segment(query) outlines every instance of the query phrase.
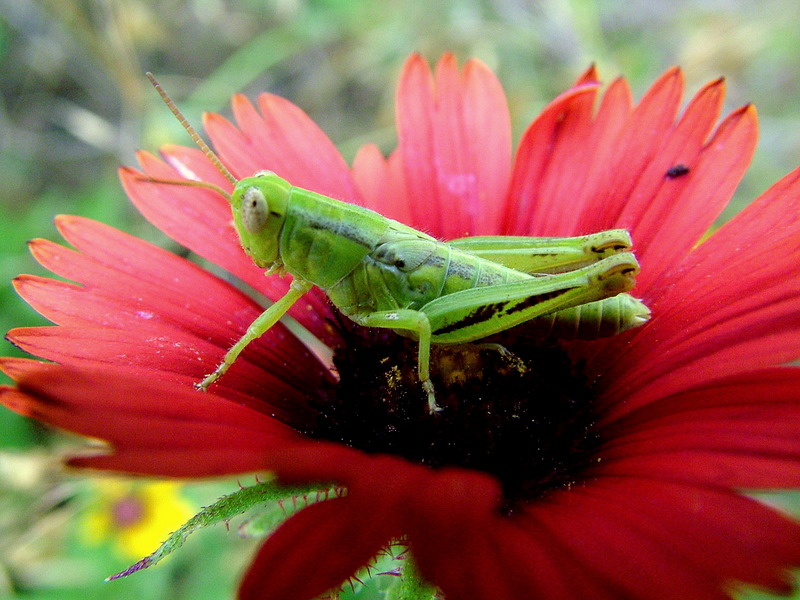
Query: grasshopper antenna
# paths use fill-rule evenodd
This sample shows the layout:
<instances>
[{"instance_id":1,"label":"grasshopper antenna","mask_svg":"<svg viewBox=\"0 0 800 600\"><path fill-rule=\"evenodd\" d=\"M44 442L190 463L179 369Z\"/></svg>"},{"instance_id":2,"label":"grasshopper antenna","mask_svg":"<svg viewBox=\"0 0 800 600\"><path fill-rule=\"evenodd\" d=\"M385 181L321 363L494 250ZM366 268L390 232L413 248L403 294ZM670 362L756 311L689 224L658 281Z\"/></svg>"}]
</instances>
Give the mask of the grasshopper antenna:
<instances>
[{"instance_id":1,"label":"grasshopper antenna","mask_svg":"<svg viewBox=\"0 0 800 600\"><path fill-rule=\"evenodd\" d=\"M223 164L217 156L200 136L183 115L174 102L164 90L151 72L146 72L146 75L164 102L181 124L199 148L223 175L232 183L236 185L238 181Z\"/></svg>"}]
</instances>

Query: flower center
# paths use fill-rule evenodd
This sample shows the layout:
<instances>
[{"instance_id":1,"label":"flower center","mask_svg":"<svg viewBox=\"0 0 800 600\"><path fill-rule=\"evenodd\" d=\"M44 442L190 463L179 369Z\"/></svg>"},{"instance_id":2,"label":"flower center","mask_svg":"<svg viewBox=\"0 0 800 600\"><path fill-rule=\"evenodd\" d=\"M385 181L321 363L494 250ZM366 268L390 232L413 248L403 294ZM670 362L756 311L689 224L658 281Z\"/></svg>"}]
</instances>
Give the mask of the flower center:
<instances>
[{"instance_id":1,"label":"flower center","mask_svg":"<svg viewBox=\"0 0 800 600\"><path fill-rule=\"evenodd\" d=\"M141 499L131 495L118 499L112 507L112 511L114 523L118 528L122 529L134 526L142 520L145 514L146 509Z\"/></svg>"},{"instance_id":2,"label":"flower center","mask_svg":"<svg viewBox=\"0 0 800 600\"><path fill-rule=\"evenodd\" d=\"M581 476L599 442L595 427L594 394L585 382L580 364L574 364L567 352L556 343L506 337L493 344L432 347L431 374L441 412L433 415L428 412L426 397L417 377L417 343L387 331L360 328L348 334L349 343L335 353L334 362L340 376L339 385L322 399L317 423L310 436L337 441L367 452L394 454L430 467L457 466L489 472L500 480L510 510L515 502L537 498L554 489L574 484Z\"/></svg>"}]
</instances>

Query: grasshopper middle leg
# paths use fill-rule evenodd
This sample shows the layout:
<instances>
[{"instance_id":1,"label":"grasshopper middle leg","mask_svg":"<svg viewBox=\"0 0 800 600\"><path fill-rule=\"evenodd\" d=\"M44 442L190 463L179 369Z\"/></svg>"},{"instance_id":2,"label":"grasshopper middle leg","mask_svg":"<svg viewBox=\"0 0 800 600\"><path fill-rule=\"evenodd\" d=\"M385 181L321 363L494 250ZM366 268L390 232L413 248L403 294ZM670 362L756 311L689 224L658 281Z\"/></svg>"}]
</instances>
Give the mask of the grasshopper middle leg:
<instances>
[{"instance_id":1,"label":"grasshopper middle leg","mask_svg":"<svg viewBox=\"0 0 800 600\"><path fill-rule=\"evenodd\" d=\"M364 315L352 315L351 318L363 326L405 330L412 332L418 340L418 377L427 395L428 409L432 415L442 410L435 402L434 388L430 378L430 362L431 328L428 317L422 312L410 309L399 309L392 311L384 311L371 313Z\"/></svg>"}]
</instances>

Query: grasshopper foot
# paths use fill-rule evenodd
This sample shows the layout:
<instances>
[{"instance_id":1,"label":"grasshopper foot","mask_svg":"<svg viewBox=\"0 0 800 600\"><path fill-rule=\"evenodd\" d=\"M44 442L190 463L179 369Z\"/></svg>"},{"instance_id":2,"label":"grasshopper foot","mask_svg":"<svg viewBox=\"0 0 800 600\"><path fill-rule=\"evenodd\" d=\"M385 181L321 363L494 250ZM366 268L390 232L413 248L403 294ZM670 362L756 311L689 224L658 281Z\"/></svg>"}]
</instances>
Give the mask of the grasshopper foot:
<instances>
[{"instance_id":1,"label":"grasshopper foot","mask_svg":"<svg viewBox=\"0 0 800 600\"><path fill-rule=\"evenodd\" d=\"M433 385L429 379L422 382L423 387L427 393L428 403L428 408L429 414L434 415L443 410L442 407L438 406L435 400L435 395Z\"/></svg>"},{"instance_id":2,"label":"grasshopper foot","mask_svg":"<svg viewBox=\"0 0 800 600\"><path fill-rule=\"evenodd\" d=\"M194 384L195 389L206 392L210 386L223 376L234 362L239 352L237 352L230 357L232 351L229 351L226 355L224 359L212 373L205 376L201 382Z\"/></svg>"},{"instance_id":3,"label":"grasshopper foot","mask_svg":"<svg viewBox=\"0 0 800 600\"><path fill-rule=\"evenodd\" d=\"M528 370L523 361L515 354L501 344L491 342L487 343L474 344L477 348L494 351L498 352L510 365L520 373L524 373Z\"/></svg>"},{"instance_id":4,"label":"grasshopper foot","mask_svg":"<svg viewBox=\"0 0 800 600\"><path fill-rule=\"evenodd\" d=\"M222 374L218 368L217 370L210 374L206 376L203 380L199 382L194 384L195 389L205 392Z\"/></svg>"}]
</instances>

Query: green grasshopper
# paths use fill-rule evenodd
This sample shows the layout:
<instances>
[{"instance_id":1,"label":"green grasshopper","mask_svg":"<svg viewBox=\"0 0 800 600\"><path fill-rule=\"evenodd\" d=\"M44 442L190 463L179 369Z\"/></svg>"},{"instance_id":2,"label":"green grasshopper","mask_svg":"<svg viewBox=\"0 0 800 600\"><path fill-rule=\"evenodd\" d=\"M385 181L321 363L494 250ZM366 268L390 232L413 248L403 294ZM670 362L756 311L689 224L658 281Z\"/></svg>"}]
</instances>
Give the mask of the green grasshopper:
<instances>
[{"instance_id":1,"label":"green grasshopper","mask_svg":"<svg viewBox=\"0 0 800 600\"><path fill-rule=\"evenodd\" d=\"M268 273L289 274L294 278L287 293L262 313L226 354L221 364L196 386L203 391L224 374L248 344L265 333L312 287L319 287L342 313L362 326L389 329L418 341L418 377L426 393L430 414L438 410L429 367L431 345L463 344L476 341L526 323L567 338L612 335L641 324L649 318L648 308L625 292L632 288L639 266L631 251L631 238L625 230L611 230L575 238L545 238L500 236L470 237L444 242L364 208L296 187L268 170L237 181L196 133L152 77L148 74L166 103L209 158L235 185L232 195L214 187L231 202L234 224L245 252ZM212 186L198 182L182 182L188 185ZM151 179L163 183L182 183Z\"/></svg>"}]
</instances>

